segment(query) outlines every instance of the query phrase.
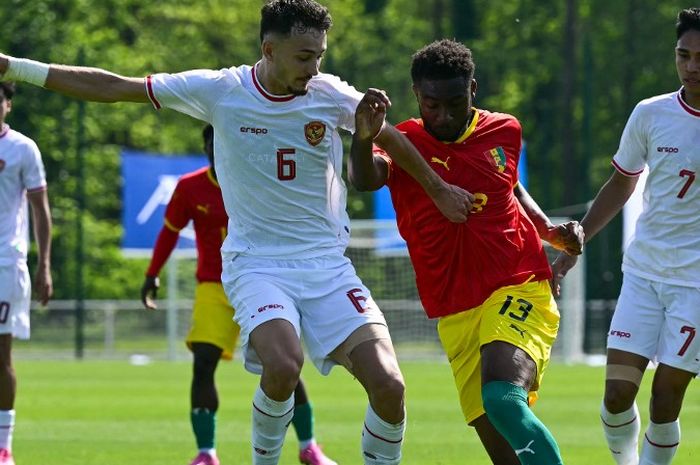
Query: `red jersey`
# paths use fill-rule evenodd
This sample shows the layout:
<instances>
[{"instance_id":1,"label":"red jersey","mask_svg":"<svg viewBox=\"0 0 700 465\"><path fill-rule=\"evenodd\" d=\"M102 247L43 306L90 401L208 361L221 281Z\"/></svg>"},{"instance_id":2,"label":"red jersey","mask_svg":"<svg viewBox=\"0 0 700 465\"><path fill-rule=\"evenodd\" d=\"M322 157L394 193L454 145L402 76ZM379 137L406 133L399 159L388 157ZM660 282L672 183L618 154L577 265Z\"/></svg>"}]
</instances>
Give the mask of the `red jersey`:
<instances>
[{"instance_id":1,"label":"red jersey","mask_svg":"<svg viewBox=\"0 0 700 465\"><path fill-rule=\"evenodd\" d=\"M196 276L199 282L220 282L222 270L221 247L226 236L228 219L224 206L221 190L209 167L205 167L182 176L178 182L173 195L166 209L164 230L170 230L176 234L187 225L191 219L194 224L198 261ZM159 253L159 242L168 240L161 234L156 245L152 262L147 274L155 277L172 249L168 250L165 257L161 257Z\"/></svg>"},{"instance_id":2,"label":"red jersey","mask_svg":"<svg viewBox=\"0 0 700 465\"><path fill-rule=\"evenodd\" d=\"M436 139L425 130L421 120L408 120L397 126L414 144L427 162L446 182L466 189L477 197L466 223L452 223L443 216L418 183L397 165L390 162L388 184L396 212L399 231L406 242L415 271L418 290L427 315L431 318L452 314L479 306L496 290L504 286L520 284L533 277L537 280L551 279L551 270L541 241L534 225L518 202L513 190L518 181L517 168L521 145L521 126L513 116L475 109L473 119L464 135L453 143L445 143Z\"/></svg>"}]
</instances>

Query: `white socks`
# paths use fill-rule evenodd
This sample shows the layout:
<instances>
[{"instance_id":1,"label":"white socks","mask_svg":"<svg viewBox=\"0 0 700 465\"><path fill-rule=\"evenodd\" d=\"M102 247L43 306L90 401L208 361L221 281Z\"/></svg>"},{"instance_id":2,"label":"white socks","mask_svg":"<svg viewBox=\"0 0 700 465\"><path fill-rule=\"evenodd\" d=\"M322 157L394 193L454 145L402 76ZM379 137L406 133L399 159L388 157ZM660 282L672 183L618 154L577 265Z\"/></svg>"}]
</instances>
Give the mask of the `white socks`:
<instances>
[{"instance_id":1,"label":"white socks","mask_svg":"<svg viewBox=\"0 0 700 465\"><path fill-rule=\"evenodd\" d=\"M639 465L670 465L680 442L680 424L678 418L675 422L659 424L651 422L645 434Z\"/></svg>"},{"instance_id":2,"label":"white socks","mask_svg":"<svg viewBox=\"0 0 700 465\"><path fill-rule=\"evenodd\" d=\"M635 402L629 410L617 414L613 414L607 411L604 404L601 407L601 420L606 440L613 457L618 465L636 465L639 463L638 452L638 438L641 427L641 422L636 404Z\"/></svg>"},{"instance_id":3,"label":"white socks","mask_svg":"<svg viewBox=\"0 0 700 465\"><path fill-rule=\"evenodd\" d=\"M294 411L294 393L285 401L280 402L270 399L263 391L259 385L253 398L252 430L253 465L278 465L281 451L288 427L293 417Z\"/></svg>"},{"instance_id":4,"label":"white socks","mask_svg":"<svg viewBox=\"0 0 700 465\"><path fill-rule=\"evenodd\" d=\"M362 436L362 451L365 465L398 465L401 460L401 450L406 421L405 420L398 424L391 424L384 421L373 411L372 407L368 405Z\"/></svg>"},{"instance_id":5,"label":"white socks","mask_svg":"<svg viewBox=\"0 0 700 465\"><path fill-rule=\"evenodd\" d=\"M12 445L12 436L14 428L15 420L15 410L0 410L0 448L4 448L10 450Z\"/></svg>"}]
</instances>

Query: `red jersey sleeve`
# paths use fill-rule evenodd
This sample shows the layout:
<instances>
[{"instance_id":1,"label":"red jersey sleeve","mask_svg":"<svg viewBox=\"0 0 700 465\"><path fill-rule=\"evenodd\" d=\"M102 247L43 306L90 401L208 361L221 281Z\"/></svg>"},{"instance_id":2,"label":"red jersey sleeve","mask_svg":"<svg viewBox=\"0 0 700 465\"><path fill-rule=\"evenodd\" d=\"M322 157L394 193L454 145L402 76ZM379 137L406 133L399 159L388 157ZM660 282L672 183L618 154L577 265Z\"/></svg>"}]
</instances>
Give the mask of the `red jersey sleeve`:
<instances>
[{"instance_id":1,"label":"red jersey sleeve","mask_svg":"<svg viewBox=\"0 0 700 465\"><path fill-rule=\"evenodd\" d=\"M170 201L166 209L164 222L166 227L174 232L178 232L185 227L192 218L193 218L189 200L188 202L189 197L186 192L186 188L184 183L181 180L177 185Z\"/></svg>"}]
</instances>

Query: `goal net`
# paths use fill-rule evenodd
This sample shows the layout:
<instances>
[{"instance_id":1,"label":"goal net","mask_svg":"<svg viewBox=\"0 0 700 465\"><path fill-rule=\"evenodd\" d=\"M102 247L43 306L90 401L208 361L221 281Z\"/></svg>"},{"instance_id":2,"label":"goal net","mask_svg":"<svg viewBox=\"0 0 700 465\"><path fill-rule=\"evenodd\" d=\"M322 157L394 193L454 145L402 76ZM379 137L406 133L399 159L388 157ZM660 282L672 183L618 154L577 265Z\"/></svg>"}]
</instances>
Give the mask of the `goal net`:
<instances>
[{"instance_id":1,"label":"goal net","mask_svg":"<svg viewBox=\"0 0 700 465\"><path fill-rule=\"evenodd\" d=\"M436 330L437 320L431 320L426 317L417 293L414 272L405 245L398 232L395 221L391 220L353 221L351 239L346 254L352 261L359 275L384 313L397 351L402 358L436 357L443 353ZM562 285L562 295L558 302L561 318L559 335L553 349L553 355L556 359L572 363L583 359L583 348L585 296L584 292L584 260L579 260L579 264L569 272ZM557 252L546 244L545 245L551 263ZM552 218L553 222L564 222L566 218Z\"/></svg>"}]
</instances>

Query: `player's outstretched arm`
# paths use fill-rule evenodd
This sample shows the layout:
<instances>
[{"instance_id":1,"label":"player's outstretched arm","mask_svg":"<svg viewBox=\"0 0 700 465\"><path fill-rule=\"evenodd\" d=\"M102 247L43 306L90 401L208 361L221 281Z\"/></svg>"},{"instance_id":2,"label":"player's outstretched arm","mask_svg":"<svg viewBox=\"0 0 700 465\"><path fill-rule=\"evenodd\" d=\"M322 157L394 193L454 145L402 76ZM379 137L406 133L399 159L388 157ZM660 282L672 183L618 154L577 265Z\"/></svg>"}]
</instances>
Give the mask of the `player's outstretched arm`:
<instances>
[{"instance_id":1,"label":"player's outstretched arm","mask_svg":"<svg viewBox=\"0 0 700 465\"><path fill-rule=\"evenodd\" d=\"M585 242L588 242L617 215L634 191L638 180L638 176L627 176L615 170L607 182L598 193L588 211L580 223L585 235ZM555 296L560 296L560 283L567 273L577 262L577 257L561 253L552 264L553 277L552 282L552 290Z\"/></svg>"},{"instance_id":2,"label":"player's outstretched arm","mask_svg":"<svg viewBox=\"0 0 700 465\"><path fill-rule=\"evenodd\" d=\"M597 194L591 206L581 222L586 235L585 241L588 242L616 216L630 197L634 191L639 177L637 176L627 176L615 170L611 176Z\"/></svg>"},{"instance_id":3,"label":"player's outstretched arm","mask_svg":"<svg viewBox=\"0 0 700 465\"><path fill-rule=\"evenodd\" d=\"M514 194L535 226L541 239L545 240L556 249L564 252L570 255L578 255L582 253L585 237L583 229L577 221L570 221L562 224L554 225L549 218L541 209L537 203L519 182L514 189Z\"/></svg>"},{"instance_id":4,"label":"player's outstretched arm","mask_svg":"<svg viewBox=\"0 0 700 465\"><path fill-rule=\"evenodd\" d=\"M43 87L73 97L83 100L108 103L115 102L134 102L145 103L149 101L145 85L144 78L134 78L124 77L102 69L96 68L50 64L0 54L0 75L2 79L26 82Z\"/></svg>"},{"instance_id":5,"label":"player's outstretched arm","mask_svg":"<svg viewBox=\"0 0 700 465\"><path fill-rule=\"evenodd\" d=\"M53 288L51 272L51 237L52 223L47 191L45 189L28 193L27 197L31 206L34 234L38 249L37 266L33 285L34 291L42 305L46 305L53 294Z\"/></svg>"}]
</instances>

